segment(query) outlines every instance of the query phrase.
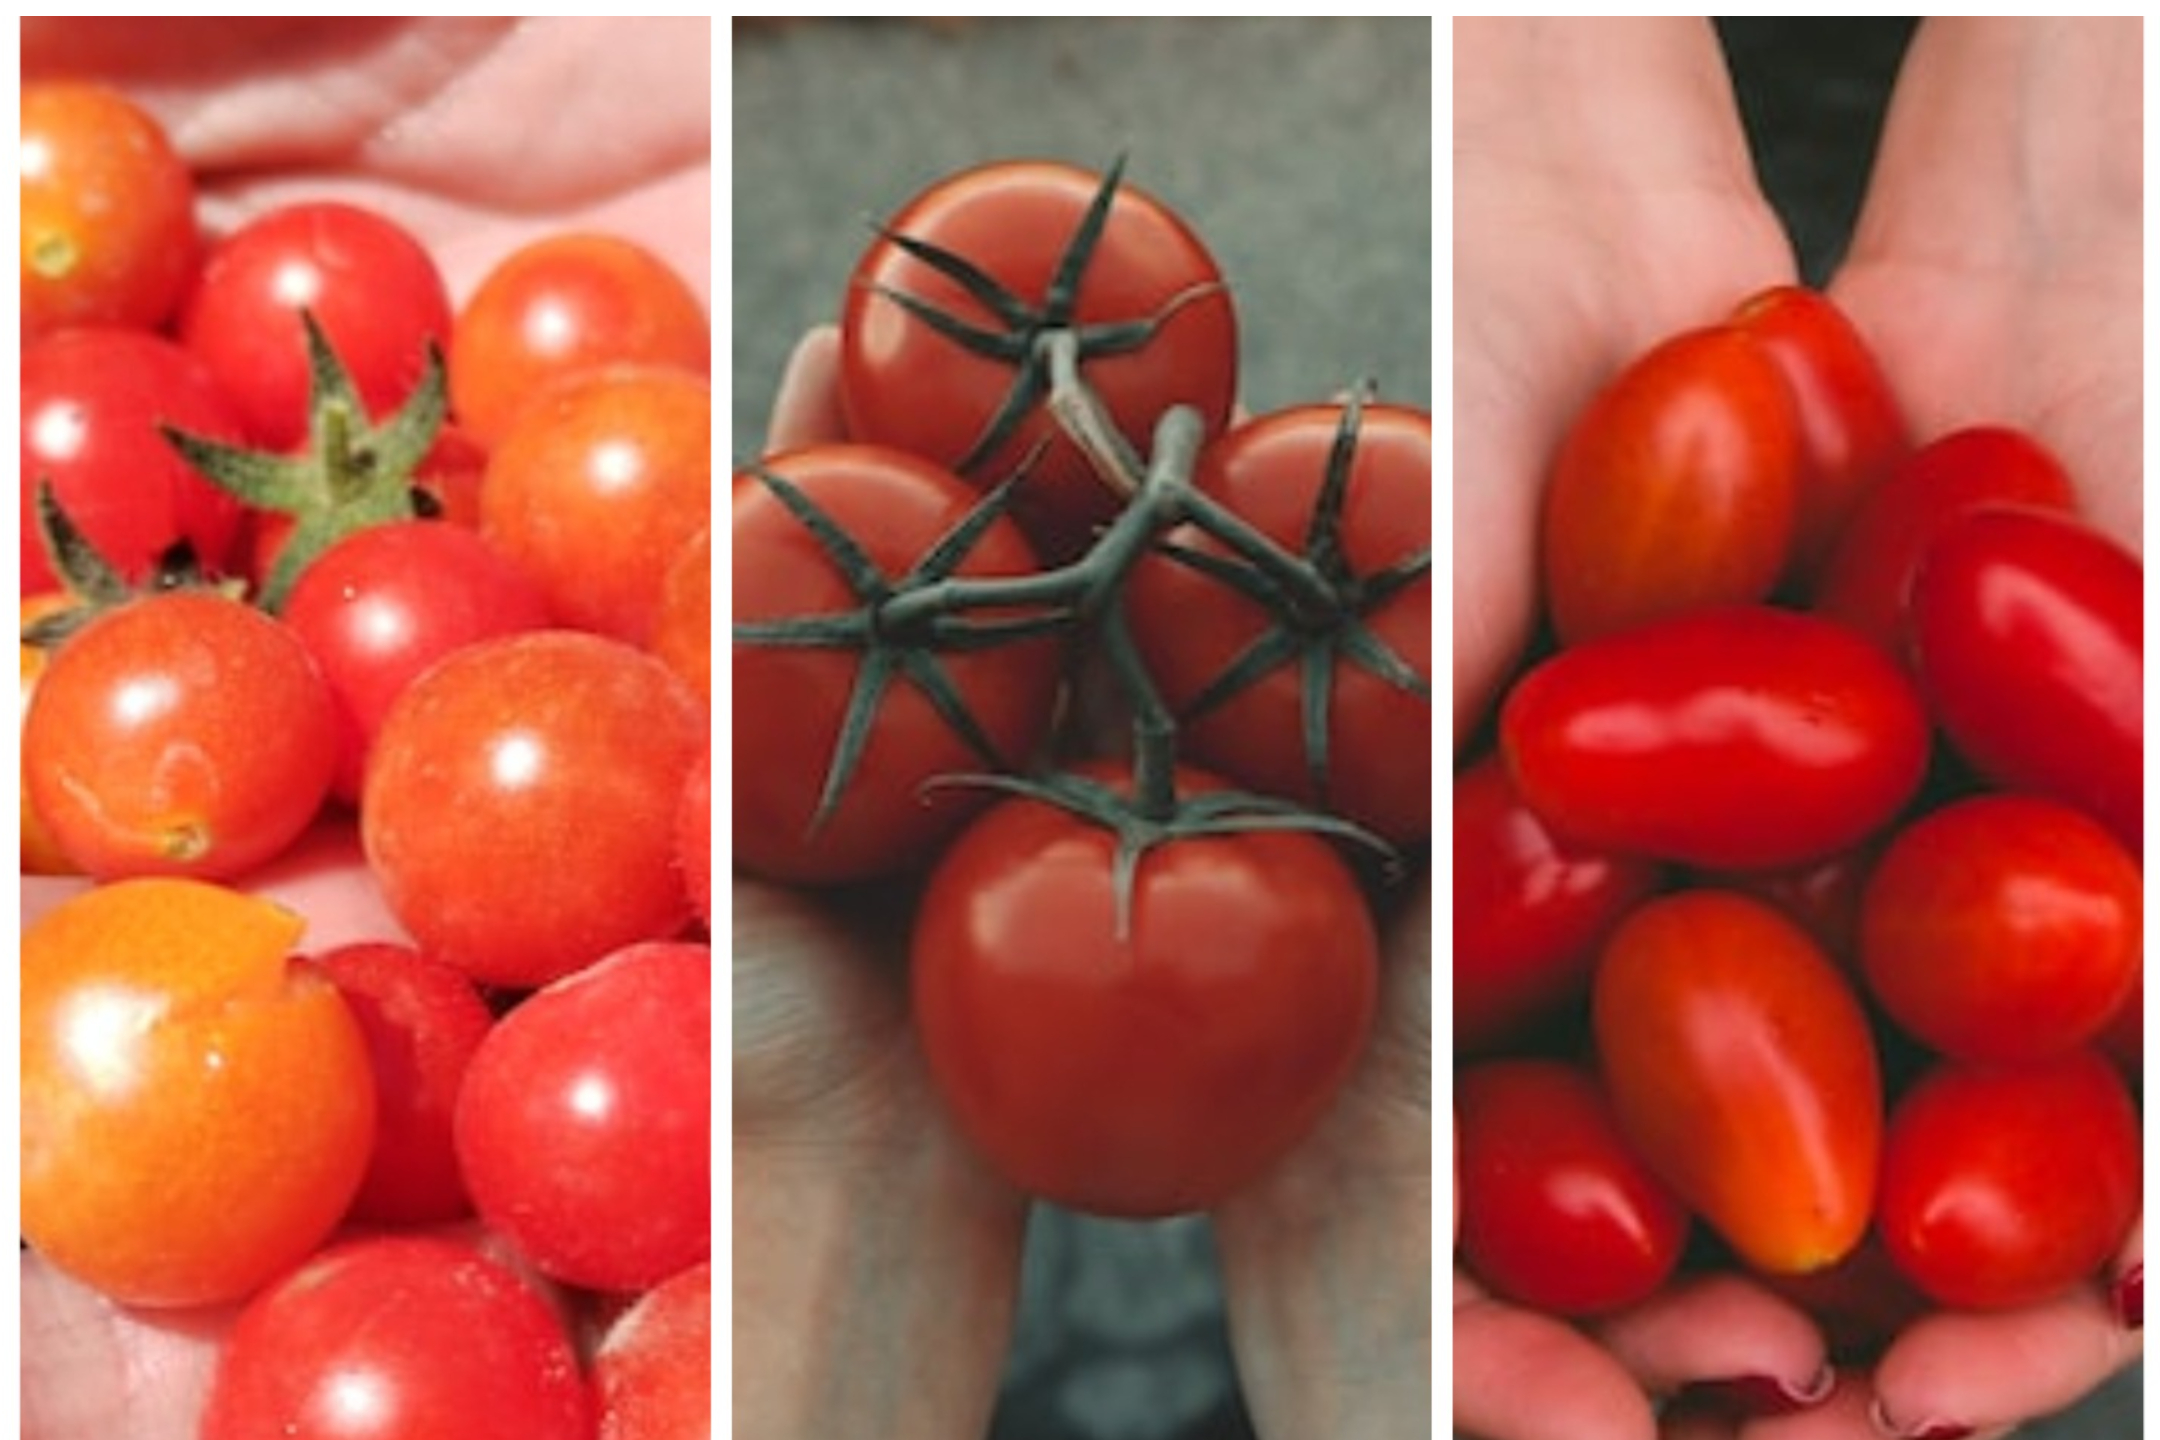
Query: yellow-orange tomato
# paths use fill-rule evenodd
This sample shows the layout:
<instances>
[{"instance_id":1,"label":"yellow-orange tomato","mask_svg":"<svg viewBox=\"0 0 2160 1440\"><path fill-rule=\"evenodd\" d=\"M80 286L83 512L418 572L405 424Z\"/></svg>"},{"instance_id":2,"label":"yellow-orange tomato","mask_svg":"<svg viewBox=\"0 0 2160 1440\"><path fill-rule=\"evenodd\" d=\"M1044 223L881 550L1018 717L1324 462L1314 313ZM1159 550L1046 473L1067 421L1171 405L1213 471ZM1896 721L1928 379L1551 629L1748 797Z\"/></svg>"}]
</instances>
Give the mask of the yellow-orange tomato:
<instances>
[{"instance_id":1,"label":"yellow-orange tomato","mask_svg":"<svg viewBox=\"0 0 2160 1440\"><path fill-rule=\"evenodd\" d=\"M238 1300L312 1252L340 1220L363 1175L372 1142L375 1100L365 1040L333 983L291 952L304 927L299 917L277 905L201 881L159 877L116 882L65 900L24 930L21 953L21 1225L24 1238L51 1263L123 1304L187 1307Z\"/></svg>"},{"instance_id":2,"label":"yellow-orange tomato","mask_svg":"<svg viewBox=\"0 0 2160 1440\"><path fill-rule=\"evenodd\" d=\"M688 683L711 708L711 532L709 527L681 549L667 570L650 644L653 654Z\"/></svg>"}]
</instances>

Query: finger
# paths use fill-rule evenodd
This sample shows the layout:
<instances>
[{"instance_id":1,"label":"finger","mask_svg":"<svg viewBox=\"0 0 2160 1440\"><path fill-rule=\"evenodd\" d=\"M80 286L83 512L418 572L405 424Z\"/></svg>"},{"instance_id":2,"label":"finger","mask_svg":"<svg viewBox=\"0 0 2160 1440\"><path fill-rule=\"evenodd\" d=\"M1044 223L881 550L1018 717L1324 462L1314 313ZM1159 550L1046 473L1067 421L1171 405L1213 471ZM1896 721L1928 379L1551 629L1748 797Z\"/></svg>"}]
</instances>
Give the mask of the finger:
<instances>
[{"instance_id":1,"label":"finger","mask_svg":"<svg viewBox=\"0 0 2160 1440\"><path fill-rule=\"evenodd\" d=\"M1739 1440L1884 1440L1872 1417L1873 1390L1865 1371L1847 1371L1838 1373L1832 1393L1819 1405L1803 1412L1751 1421L1739 1431Z\"/></svg>"},{"instance_id":2,"label":"finger","mask_svg":"<svg viewBox=\"0 0 2160 1440\"><path fill-rule=\"evenodd\" d=\"M2086 1285L2073 1293L2036 1306L2001 1312L1936 1312L1913 1323L1884 1354L1874 1373L1880 1416L1887 1433L1909 1435L2011 1426L2071 1406L2142 1354L2141 1333L2122 1326L2101 1285Z\"/></svg>"},{"instance_id":3,"label":"finger","mask_svg":"<svg viewBox=\"0 0 2160 1440\"><path fill-rule=\"evenodd\" d=\"M220 1340L237 1307L165 1312L132 1310L114 1304L27 1252L21 1259L22 1380L22 1434L60 1440L125 1435L141 1440L188 1440L195 1435Z\"/></svg>"},{"instance_id":4,"label":"finger","mask_svg":"<svg viewBox=\"0 0 2160 1440\"><path fill-rule=\"evenodd\" d=\"M1710 1411L1741 1419L1811 1407L1825 1398L1831 1381L1821 1334L1802 1312L1756 1283L1736 1274L1716 1274L1684 1281L1636 1307L1601 1322L1597 1329L1618 1361L1652 1394L1683 1394L1686 1408Z\"/></svg>"},{"instance_id":5,"label":"finger","mask_svg":"<svg viewBox=\"0 0 2160 1440\"><path fill-rule=\"evenodd\" d=\"M2127 1330L2142 1331L2142 1220L2141 1216L2116 1258L2110 1292L2110 1298L2119 1319Z\"/></svg>"},{"instance_id":6,"label":"finger","mask_svg":"<svg viewBox=\"0 0 2160 1440\"><path fill-rule=\"evenodd\" d=\"M822 325L807 332L790 355L777 392L769 425L766 448L771 453L808 444L845 440L847 432L839 394L839 332L835 326Z\"/></svg>"},{"instance_id":7,"label":"finger","mask_svg":"<svg viewBox=\"0 0 2160 1440\"><path fill-rule=\"evenodd\" d=\"M1656 1425L1644 1395L1627 1374L1586 1335L1560 1320L1479 1298L1454 1309L1453 1420L1458 1433L1481 1440L1578 1440L1591 1435L1603 1440L1653 1440Z\"/></svg>"}]
</instances>

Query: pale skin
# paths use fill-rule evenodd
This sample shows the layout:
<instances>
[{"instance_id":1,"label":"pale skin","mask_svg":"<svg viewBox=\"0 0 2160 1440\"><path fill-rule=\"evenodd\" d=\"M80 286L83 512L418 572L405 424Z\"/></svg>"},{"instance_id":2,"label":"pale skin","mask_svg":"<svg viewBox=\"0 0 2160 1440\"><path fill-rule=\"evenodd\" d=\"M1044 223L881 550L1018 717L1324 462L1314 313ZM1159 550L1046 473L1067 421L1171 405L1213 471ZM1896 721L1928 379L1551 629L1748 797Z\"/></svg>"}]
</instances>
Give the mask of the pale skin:
<instances>
[{"instance_id":1,"label":"pale skin","mask_svg":"<svg viewBox=\"0 0 2160 1440\"><path fill-rule=\"evenodd\" d=\"M1456 142L1455 731L1458 751L1520 654L1533 616L1535 514L1542 458L1597 380L1663 334L1716 320L1749 291L1794 278L1791 250L1754 180L1721 52L1703 20L1461 21L1455 23ZM2088 516L2141 549L2141 81L2138 21L1931 19L1921 25L1902 76L1849 259L1829 287L1876 351L1919 437L1988 418L2028 427L2065 458ZM1823 1340L1805 1317L1737 1274L1690 1280L1613 1319L1577 1328L1500 1303L1456 1275L1454 1424L1488 1440L1557 1440L1591 1434L1622 1440L1859 1440L1959 1427L1990 1437L2072 1404L2141 1353L2141 1336L2117 1321L2109 1285L2142 1260L2141 1231L2096 1282L2039 1307L1987 1316L1928 1314L1901 1333L1869 1371L1840 1374L1826 1401L1777 1419L1659 1422L1652 1400L1690 1382L1757 1375L1807 1395L1825 1391Z\"/></svg>"}]
</instances>

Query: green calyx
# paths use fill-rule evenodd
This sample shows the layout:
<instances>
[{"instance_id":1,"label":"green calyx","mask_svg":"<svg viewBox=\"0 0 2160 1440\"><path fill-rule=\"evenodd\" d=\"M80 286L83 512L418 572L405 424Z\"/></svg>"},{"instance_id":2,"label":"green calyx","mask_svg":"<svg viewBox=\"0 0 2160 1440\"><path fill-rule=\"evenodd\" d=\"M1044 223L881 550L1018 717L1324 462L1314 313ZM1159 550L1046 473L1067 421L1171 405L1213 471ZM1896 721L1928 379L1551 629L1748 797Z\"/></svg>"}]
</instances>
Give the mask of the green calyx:
<instances>
[{"instance_id":1,"label":"green calyx","mask_svg":"<svg viewBox=\"0 0 2160 1440\"><path fill-rule=\"evenodd\" d=\"M33 512L36 529L58 578L73 602L21 628L20 642L38 648L55 649L98 615L145 595L185 589L213 590L237 599L242 588L239 582L218 579L206 573L191 544L182 539L163 552L142 584L131 584L71 519L59 501L48 478L40 477L33 488Z\"/></svg>"}]
</instances>

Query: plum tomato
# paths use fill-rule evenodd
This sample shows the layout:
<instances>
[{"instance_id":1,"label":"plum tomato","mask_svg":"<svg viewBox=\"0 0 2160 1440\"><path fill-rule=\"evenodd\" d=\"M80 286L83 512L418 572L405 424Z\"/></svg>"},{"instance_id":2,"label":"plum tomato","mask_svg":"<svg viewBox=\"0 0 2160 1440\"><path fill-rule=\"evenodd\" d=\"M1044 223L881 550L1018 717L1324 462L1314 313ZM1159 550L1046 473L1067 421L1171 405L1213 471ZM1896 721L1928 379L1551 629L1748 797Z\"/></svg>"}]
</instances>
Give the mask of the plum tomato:
<instances>
[{"instance_id":1,"label":"plum tomato","mask_svg":"<svg viewBox=\"0 0 2160 1440\"><path fill-rule=\"evenodd\" d=\"M1877 1221L1891 1259L1906 1276L1940 1305L1981 1310L2037 1304L2097 1275L2125 1241L2141 1207L2140 1117L2116 1069L2087 1047L2043 1059L2005 1067L1944 1061L1917 1081L1898 1101L1888 1120Z\"/></svg>"},{"instance_id":2,"label":"plum tomato","mask_svg":"<svg viewBox=\"0 0 2160 1440\"><path fill-rule=\"evenodd\" d=\"M1881 1067L1867 1015L1854 988L1802 929L1762 902L1728 891L1686 889L1647 901L1619 925L1604 947L1593 982L1592 1023L1602 1074L1623 1132L1650 1167L1747 1262L1770 1275L1804 1273L1837 1263L1859 1243L1869 1224L1880 1157L1884 1092Z\"/></svg>"},{"instance_id":3,"label":"plum tomato","mask_svg":"<svg viewBox=\"0 0 2160 1440\"><path fill-rule=\"evenodd\" d=\"M1791 391L1777 364L1755 338L1731 327L1710 327L1673 336L1631 362L1583 407L1560 444L1544 492L1540 539L1543 582L1551 623L1562 644L1571 644L1688 610L1764 600L1785 573L1793 543L1801 458L1800 428Z\"/></svg>"},{"instance_id":4,"label":"plum tomato","mask_svg":"<svg viewBox=\"0 0 2160 1440\"><path fill-rule=\"evenodd\" d=\"M1010 476L1039 441L1051 443L1032 467L1016 503L1024 527L1049 561L1070 559L1125 500L1098 477L1041 403L1048 380L1037 339L1048 329L1071 329L1080 336L1081 373L1128 444L1146 454L1158 419L1175 404L1193 406L1210 436L1228 424L1236 389L1236 324L1232 301L1215 261L1194 231L1168 206L1122 179L1051 161L1004 161L947 175L903 205L861 256L847 284L841 311L841 403L850 437L907 450L989 485ZM1090 210L1108 193L1108 213L1091 229ZM925 307L951 318L943 324L924 317Z\"/></svg>"},{"instance_id":5,"label":"plum tomato","mask_svg":"<svg viewBox=\"0 0 2160 1440\"><path fill-rule=\"evenodd\" d=\"M2045 794L2086 810L2135 855L2143 855L2142 667L2143 578L2140 558L2102 532L2074 517L2050 510L2002 506L1972 511L1945 527L1923 554L1909 600L1912 652L1922 692L1953 747L1980 773L2000 786Z\"/></svg>"},{"instance_id":6,"label":"plum tomato","mask_svg":"<svg viewBox=\"0 0 2160 1440\"><path fill-rule=\"evenodd\" d=\"M868 623L868 608L921 568L981 499L962 479L927 461L885 447L845 444L811 447L770 457L756 468L779 479L844 529L877 578L852 574L767 482L740 472L732 489L732 683L734 688L733 839L736 865L768 879L821 884L871 878L917 867L986 800L981 790L924 786L936 777L1024 765L1048 736L1059 688L1063 647L1051 637L945 654L931 638L891 633ZM958 577L1022 577L1037 571L1036 553L1009 517L994 520L949 572ZM863 632L853 646L749 644L739 637L744 624L853 616ZM923 679L940 674L996 756L984 757L934 702ZM874 704L868 735L836 798L829 793L850 715Z\"/></svg>"},{"instance_id":7,"label":"plum tomato","mask_svg":"<svg viewBox=\"0 0 2160 1440\"><path fill-rule=\"evenodd\" d=\"M362 790L360 820L363 846L387 905L423 951L485 983L529 989L588 965L629 942L672 937L691 919L671 822L687 774L708 737L708 719L687 687L655 659L618 641L579 632L542 630L477 642L442 660L409 685L384 718Z\"/></svg>"},{"instance_id":8,"label":"plum tomato","mask_svg":"<svg viewBox=\"0 0 2160 1440\"><path fill-rule=\"evenodd\" d=\"M547 1301L520 1274L466 1242L421 1232L351 1238L327 1248L254 1298L236 1319L213 1372L200 1435L203 1440L374 1440L393 1433L402 1440L591 1440L594 1423L592 1400L571 1336Z\"/></svg>"},{"instance_id":9,"label":"plum tomato","mask_svg":"<svg viewBox=\"0 0 2160 1440\"><path fill-rule=\"evenodd\" d=\"M1497 755L1489 754L1456 776L1453 787L1454 1036L1460 1051L1486 1054L1521 1040L1536 1023L1587 997L1598 947L1611 928L1660 883L1664 867L1643 858L1577 849L1558 840L1519 798Z\"/></svg>"},{"instance_id":10,"label":"plum tomato","mask_svg":"<svg viewBox=\"0 0 2160 1440\"><path fill-rule=\"evenodd\" d=\"M1005 799L961 832L933 869L918 911L911 947L914 1007L932 1077L964 1133L998 1171L1027 1192L1080 1211L1132 1218L1206 1209L1258 1175L1319 1123L1363 1050L1377 1004L1378 943L1367 901L1351 871L1323 838L1291 830L1177 836L1121 861L1120 835L1057 804L1027 796ZM1222 784L1196 771L1179 772L1177 793L1189 797ZM1092 782L1128 794L1130 778L1106 769Z\"/></svg>"},{"instance_id":11,"label":"plum tomato","mask_svg":"<svg viewBox=\"0 0 2160 1440\"><path fill-rule=\"evenodd\" d=\"M472 1057L456 1099L454 1143L479 1218L544 1275L582 1288L621 1292L641 1291L710 1256L711 957L706 945L680 942L647 942L629 946L526 997L497 1022Z\"/></svg>"},{"instance_id":12,"label":"plum tomato","mask_svg":"<svg viewBox=\"0 0 2160 1440\"><path fill-rule=\"evenodd\" d=\"M2139 866L2103 826L2072 808L2037 796L1992 792L1956 800L1897 831L1865 887L1859 956L1871 990L1886 1012L1911 1034L1942 1054L1969 1060L2024 1061L2074 1047L2096 1037L2124 1003L2142 963L2142 878Z\"/></svg>"},{"instance_id":13,"label":"plum tomato","mask_svg":"<svg viewBox=\"0 0 2160 1440\"><path fill-rule=\"evenodd\" d=\"M24 764L34 806L72 862L97 879L149 874L187 874L210 879L236 878L280 853L306 829L327 796L337 752L331 700L319 671L300 639L277 620L234 599L206 590L180 590L148 594L97 616L65 642L49 662L30 701L23 728Z\"/></svg>"},{"instance_id":14,"label":"plum tomato","mask_svg":"<svg viewBox=\"0 0 2160 1440\"><path fill-rule=\"evenodd\" d=\"M1558 1060L1496 1059L1469 1065L1455 1076L1461 1254L1472 1273L1497 1295L1550 1313L1574 1316L1599 1314L1638 1302L1663 1285L1677 1268L1690 1223L1687 1209L1630 1148L1596 1079L1575 1065Z\"/></svg>"},{"instance_id":15,"label":"plum tomato","mask_svg":"<svg viewBox=\"0 0 2160 1440\"><path fill-rule=\"evenodd\" d=\"M119 92L94 83L38 81L20 87L20 151L21 338L27 342L67 326L113 325L148 331L163 325L181 298L200 257L193 175L156 118Z\"/></svg>"},{"instance_id":16,"label":"plum tomato","mask_svg":"<svg viewBox=\"0 0 2160 1440\"><path fill-rule=\"evenodd\" d=\"M239 1300L315 1250L343 1215L368 1165L376 1108L366 1043L339 991L318 969L292 955L304 922L285 908L202 881L157 877L104 884L62 901L24 929L21 942L21 1218L24 1237L43 1257L120 1303L159 1307L204 1305Z\"/></svg>"},{"instance_id":17,"label":"plum tomato","mask_svg":"<svg viewBox=\"0 0 2160 1440\"><path fill-rule=\"evenodd\" d=\"M1136 641L1165 700L1178 712L1181 754L1243 785L1342 815L1395 844L1417 844L1431 831L1431 422L1428 413L1408 407L1367 403L1347 433L1343 404L1296 406L1236 426L1202 450L1193 486L1293 555L1304 555L1319 579L1317 594L1284 600L1256 574L1263 598L1177 557L1194 551L1219 564L1238 564L1224 544L1188 525L1166 537L1178 551L1160 551L1135 565L1126 592ZM1338 502L1323 508L1340 442L1353 445Z\"/></svg>"},{"instance_id":18,"label":"plum tomato","mask_svg":"<svg viewBox=\"0 0 2160 1440\"><path fill-rule=\"evenodd\" d=\"M1919 788L1928 762L1931 731L1920 703L1904 673L1865 640L1831 621L1767 606L1725 606L1672 617L1565 649L1531 669L1503 701L1499 736L1509 770L1526 802L1560 835L1579 845L1732 870L1781 869L1821 859L1858 844L1898 814Z\"/></svg>"},{"instance_id":19,"label":"plum tomato","mask_svg":"<svg viewBox=\"0 0 2160 1440\"><path fill-rule=\"evenodd\" d=\"M591 1369L599 1415L598 1440L709 1440L712 1411L711 1265L707 1262L689 1268L644 1293L607 1328L594 1353Z\"/></svg>"}]
</instances>

